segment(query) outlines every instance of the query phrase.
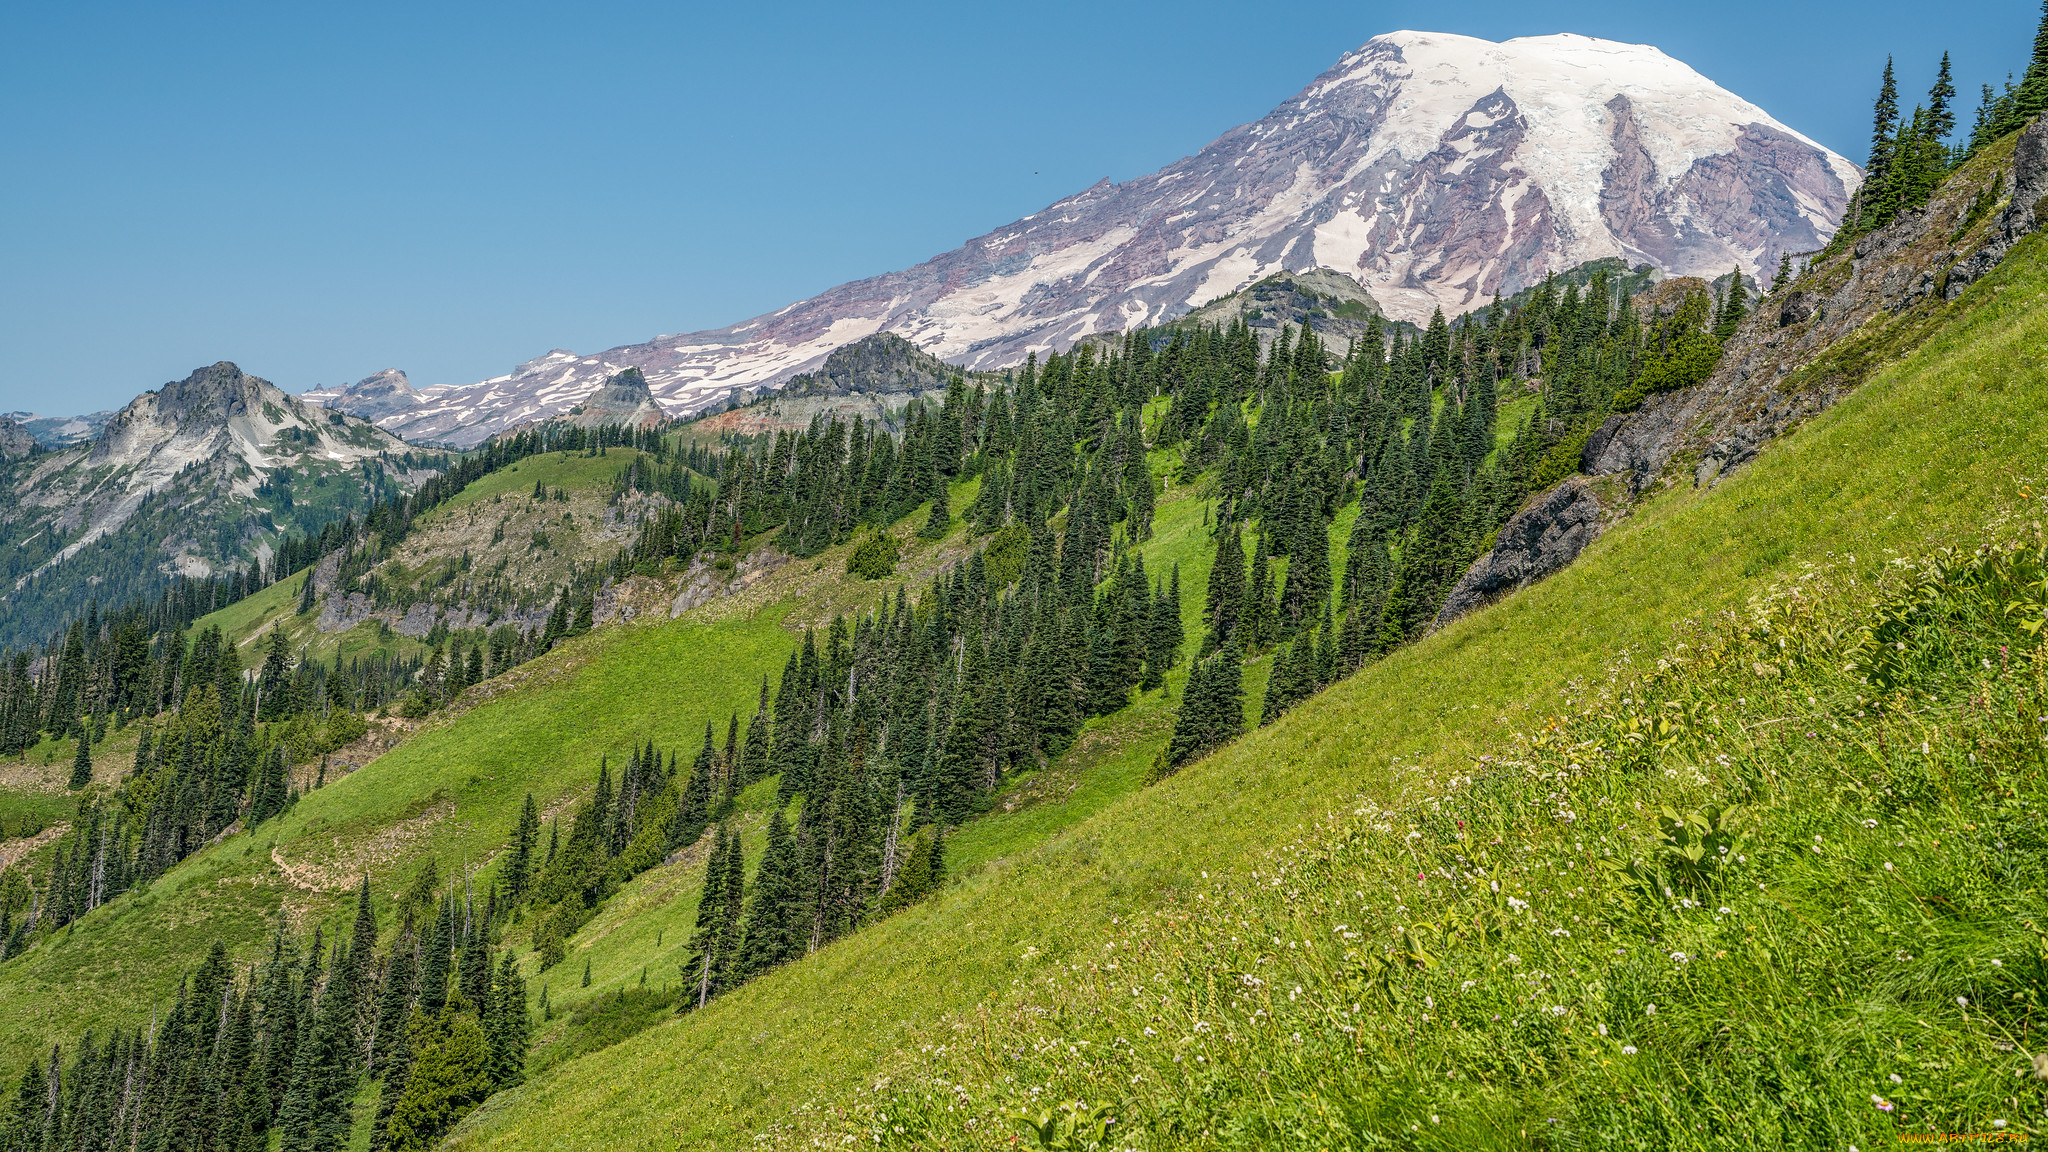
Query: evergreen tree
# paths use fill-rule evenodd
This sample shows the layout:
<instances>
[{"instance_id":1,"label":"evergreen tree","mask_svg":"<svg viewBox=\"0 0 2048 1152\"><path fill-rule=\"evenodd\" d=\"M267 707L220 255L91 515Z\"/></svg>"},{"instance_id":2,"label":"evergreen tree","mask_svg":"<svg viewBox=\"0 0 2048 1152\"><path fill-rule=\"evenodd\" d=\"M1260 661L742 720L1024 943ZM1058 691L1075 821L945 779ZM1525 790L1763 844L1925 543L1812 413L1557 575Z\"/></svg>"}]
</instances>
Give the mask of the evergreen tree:
<instances>
[{"instance_id":1,"label":"evergreen tree","mask_svg":"<svg viewBox=\"0 0 2048 1152\"><path fill-rule=\"evenodd\" d=\"M756 975L802 954L797 935L797 922L801 915L800 893L804 886L799 874L796 844L780 807L771 814L762 859L756 873L752 898L747 907L741 945L736 967L743 976Z\"/></svg>"},{"instance_id":2,"label":"evergreen tree","mask_svg":"<svg viewBox=\"0 0 2048 1152\"><path fill-rule=\"evenodd\" d=\"M493 1053L489 1040L472 1010L453 1001L431 1017L417 1010L408 1026L408 1048L415 1054L403 1091L394 1106L387 1127L387 1147L394 1152L414 1152L432 1147L442 1136L486 1098L492 1090Z\"/></svg>"},{"instance_id":3,"label":"evergreen tree","mask_svg":"<svg viewBox=\"0 0 2048 1152\"><path fill-rule=\"evenodd\" d=\"M68 788L74 791L84 788L91 783L93 767L90 752L91 732L81 732L76 743L76 749L70 777L68 783Z\"/></svg>"},{"instance_id":4,"label":"evergreen tree","mask_svg":"<svg viewBox=\"0 0 2048 1152\"><path fill-rule=\"evenodd\" d=\"M1897 89L1892 58L1888 57L1881 83L1880 92L1873 107L1873 128L1864 181L1857 195L1855 229L1868 232L1888 222L1896 212L1895 190L1891 181L1898 126Z\"/></svg>"},{"instance_id":5,"label":"evergreen tree","mask_svg":"<svg viewBox=\"0 0 2048 1152\"><path fill-rule=\"evenodd\" d=\"M1245 596L1245 561L1239 529L1226 517L1219 526L1216 555L1210 572L1204 618L1207 631L1202 646L1202 654L1206 655L1225 645L1236 634Z\"/></svg>"}]
</instances>

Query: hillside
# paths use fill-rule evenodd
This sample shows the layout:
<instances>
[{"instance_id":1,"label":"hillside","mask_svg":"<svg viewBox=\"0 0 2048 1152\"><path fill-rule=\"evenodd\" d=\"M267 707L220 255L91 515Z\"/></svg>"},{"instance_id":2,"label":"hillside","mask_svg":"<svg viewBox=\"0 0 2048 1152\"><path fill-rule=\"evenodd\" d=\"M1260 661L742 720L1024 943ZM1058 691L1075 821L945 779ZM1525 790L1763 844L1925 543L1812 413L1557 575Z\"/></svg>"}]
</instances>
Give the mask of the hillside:
<instances>
[{"instance_id":1,"label":"hillside","mask_svg":"<svg viewBox=\"0 0 2048 1152\"><path fill-rule=\"evenodd\" d=\"M734 1146L767 1129L796 1138L838 1132L834 1108L859 1106L864 1086L917 1074L918 1052L977 1045L1013 1003L1029 1015L1065 974L1095 971L1120 919L1195 905L1217 877L1235 886L1317 822L1367 803L1389 809L1469 770L1600 681L1619 658L1645 667L1683 638L1683 621L1712 618L1814 567L1835 581L1876 581L1900 558L1991 533L2033 512L2035 488L2025 466L2048 441L2039 413L2048 378L2020 352L2048 334L2048 257L2036 238L1951 307L1922 307L1915 348L1735 474L1708 488L1676 487L1653 496L1561 573L1362 671L1275 724L1154 787L1128 796L960 881L931 902L744 988L695 1014L568 1065L497 1100L457 1135L456 1147L667 1146L678 1139ZM1390 1111L1352 1117L1368 1127L1416 1111L1389 1101ZM966 1112L987 1124L999 1100L977 1095ZM1936 1111L1929 1119L1988 1124L1988 1118ZM965 1079L970 1065L939 1063L936 1075ZM1058 1090L1111 1091L1067 1078Z\"/></svg>"}]
</instances>

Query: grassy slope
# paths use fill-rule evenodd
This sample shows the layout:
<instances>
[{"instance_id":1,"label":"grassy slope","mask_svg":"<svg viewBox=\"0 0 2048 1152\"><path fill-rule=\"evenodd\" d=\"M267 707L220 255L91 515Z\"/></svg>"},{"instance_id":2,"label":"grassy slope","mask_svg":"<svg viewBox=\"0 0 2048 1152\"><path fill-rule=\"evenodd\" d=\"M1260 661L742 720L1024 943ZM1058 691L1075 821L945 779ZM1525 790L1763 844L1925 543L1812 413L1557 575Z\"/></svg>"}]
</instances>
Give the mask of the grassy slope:
<instances>
[{"instance_id":1,"label":"grassy slope","mask_svg":"<svg viewBox=\"0 0 2048 1152\"><path fill-rule=\"evenodd\" d=\"M500 845L528 789L545 805L565 802L591 785L600 754L618 756L645 739L693 755L705 721L751 713L760 676L777 672L795 639L780 625L783 606L701 622L692 617L596 632L474 690L468 710L435 720L368 769L307 795L286 818L202 852L138 895L120 899L0 968L0 1059L12 1065L52 1040L69 1040L85 1027L142 1020L215 936L227 939L240 958L252 957L277 911L284 908L300 931L339 922L348 889L365 866L381 894L395 892L429 854L447 871L483 863ZM67 775L72 745L61 742L33 750L19 789L0 788L0 810L28 809L69 818L71 800L42 791L40 763L48 752L52 771ZM296 600L296 583L289 580L207 618L239 638L253 637ZM547 457L509 479L529 490L536 471L548 485L607 481L620 460ZM133 730L109 741L96 773L103 780L125 768L133 753ZM488 490L459 496L454 506L492 495ZM508 481L487 476L472 489Z\"/></svg>"},{"instance_id":2,"label":"grassy slope","mask_svg":"<svg viewBox=\"0 0 2048 1152\"><path fill-rule=\"evenodd\" d=\"M737 1146L802 1109L824 1107L892 1066L892 1051L924 1039L944 1014L968 1011L1085 947L1106 918L1157 905L1213 870L1234 869L1360 793L1388 798L1422 775L1457 767L1487 747L1501 724L1544 714L1573 679L1592 676L1620 655L1656 651L1679 620L1733 606L1766 583L1813 561L1873 572L1890 553L1977 535L1993 509L2009 507L2048 443L2048 371L2027 351L2048 338L2047 273L2037 239L1966 296L1922 347L1710 492L1666 492L1611 531L1566 572L1391 657L1166 783L1109 804L1079 825L985 868L918 907L756 982L701 1012L574 1063L493 1101L457 1134L458 1147L667 1147L679 1142Z\"/></svg>"},{"instance_id":3,"label":"grassy slope","mask_svg":"<svg viewBox=\"0 0 2048 1152\"><path fill-rule=\"evenodd\" d=\"M909 539L898 577L869 583L845 575L847 544L785 566L747 595L712 602L678 620L600 630L474 690L475 707L436 720L370 767L307 795L285 819L196 855L141 895L117 901L0 969L0 1060L16 1062L43 1043L70 1039L86 1026L140 1019L217 935L251 958L280 907L303 933L319 921L340 928L354 880L366 866L380 895L394 894L430 855L446 871L481 865L498 849L528 789L545 807L564 806L591 785L600 753L618 758L648 737L685 760L695 753L708 720L722 739L727 715L751 716L761 676L774 677L797 638L791 627L870 607L900 585L919 591L932 568L969 546L964 526L937 544ZM572 941L570 962L544 974L527 969L560 1009L637 983L643 967L655 987L670 979L687 952L702 874L695 854L636 878ZM1157 693L1123 716L1095 722L1069 762L1019 782L1005 799L1014 809L963 835L954 851L955 869L1006 855L1139 785L1156 741L1127 741L1125 731L1155 731L1169 720L1166 700ZM1182 565L1185 613L1192 634L1210 554L1202 504L1181 493L1162 502L1146 560L1161 577L1175 561ZM621 461L549 456L480 480L436 516L503 492L528 492L536 471L546 485L608 482ZM290 627L297 585L289 580L203 620L246 642L280 618ZM773 792L756 788L739 821L752 858ZM35 774L69 775L70 743L35 749ZM100 777L123 770L133 754L133 730L109 742ZM35 811L68 818L71 800L37 793ZM978 480L952 486L955 510L974 500ZM925 521L919 510L895 528L905 537ZM592 965L592 985L581 987L581 960ZM515 925L507 940L524 947L523 930Z\"/></svg>"}]
</instances>

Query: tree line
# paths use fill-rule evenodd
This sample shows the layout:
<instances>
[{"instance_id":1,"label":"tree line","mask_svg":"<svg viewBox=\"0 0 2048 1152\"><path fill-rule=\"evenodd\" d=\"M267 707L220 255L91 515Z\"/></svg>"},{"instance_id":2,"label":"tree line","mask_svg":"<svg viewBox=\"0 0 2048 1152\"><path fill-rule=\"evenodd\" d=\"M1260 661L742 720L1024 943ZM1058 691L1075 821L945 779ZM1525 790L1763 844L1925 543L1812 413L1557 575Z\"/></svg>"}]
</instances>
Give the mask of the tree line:
<instances>
[{"instance_id":1,"label":"tree line","mask_svg":"<svg viewBox=\"0 0 2048 1152\"><path fill-rule=\"evenodd\" d=\"M532 1030L526 990L509 953L495 947L503 928L494 905L481 906L454 887L441 891L430 865L401 898L390 944L379 953L377 918L367 875L360 884L351 933L328 944L317 928L309 941L296 939L278 923L266 959L245 969L232 963L219 941L179 988L162 1020L84 1035L24 1068L0 1114L0 1152L113 1152L124 1149L216 1149L220 1152L325 1152L347 1146L354 1123L352 1106L363 1085L378 1086L370 1147L398 1152L428 1148L493 1092L521 1081Z\"/></svg>"}]
</instances>

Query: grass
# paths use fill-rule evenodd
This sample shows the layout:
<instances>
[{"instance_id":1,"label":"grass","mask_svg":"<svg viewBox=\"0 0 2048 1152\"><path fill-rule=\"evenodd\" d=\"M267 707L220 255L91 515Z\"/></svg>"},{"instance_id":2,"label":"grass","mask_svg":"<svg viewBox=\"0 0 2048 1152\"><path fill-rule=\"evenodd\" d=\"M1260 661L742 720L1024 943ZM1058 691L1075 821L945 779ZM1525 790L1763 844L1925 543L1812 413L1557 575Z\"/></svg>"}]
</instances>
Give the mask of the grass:
<instances>
[{"instance_id":1,"label":"grass","mask_svg":"<svg viewBox=\"0 0 2048 1152\"><path fill-rule=\"evenodd\" d=\"M1124 1145L1183 1148L1352 1147L1835 1147L1943 1132L2038 1134L2045 1095L2029 1054L2041 1048L2048 964L2036 925L2048 916L2048 639L2037 627L2048 604L2048 551L2037 529L2024 547L1938 556L1893 574L1875 599L1863 579L1803 575L1641 668L1624 666L1488 757L1385 808L1368 802L1157 914L1106 929L1095 960L1044 970L997 1010L963 1019L910 1075L871 1094L851 1124L827 1124L867 1145L937 1148L997 1143L1023 1115L1039 1125L1108 1105Z\"/></svg>"},{"instance_id":2,"label":"grass","mask_svg":"<svg viewBox=\"0 0 2048 1152\"><path fill-rule=\"evenodd\" d=\"M596 489L611 484L633 460L645 454L636 449L615 447L606 450L605 454L587 456L580 452L547 453L528 458L475 480L436 512L447 512L502 496L529 496L535 484L572 490Z\"/></svg>"},{"instance_id":3,"label":"grass","mask_svg":"<svg viewBox=\"0 0 2048 1152\"><path fill-rule=\"evenodd\" d=\"M647 626L602 629L470 691L478 701L457 715L435 719L373 765L308 794L286 816L196 855L141 893L121 897L0 968L0 1059L17 1063L52 1040L69 1039L89 1025L146 1019L152 1001L166 996L215 937L227 940L239 960L254 956L274 916L282 912L299 931L340 924L355 880L366 868L381 899L388 901L427 857L437 858L444 873L482 867L501 846L527 791L546 807L560 805L593 785L600 754L622 759L633 744L647 740L693 755L705 722L752 710L759 676L777 671L794 642L774 611L707 624L684 619Z\"/></svg>"},{"instance_id":4,"label":"grass","mask_svg":"<svg viewBox=\"0 0 2048 1152\"><path fill-rule=\"evenodd\" d=\"M654 1028L497 1098L456 1133L455 1147L736 1146L765 1131L807 1132L877 1077L913 1070L905 1053L1052 972L1093 962L1119 919L1188 902L1208 878L1262 867L1264 854L1360 796L1390 804L1406 789L1455 774L1561 705L1568 685L1664 649L1680 621L1734 606L1804 563L1832 563L1844 578L1870 579L1894 552L1983 531L1993 510L2015 507L2029 467L2048 446L2048 378L2029 351L2048 338L2047 279L2037 239L1964 297L1921 347L1710 491L1673 490L1657 497L1593 545L1574 567L1377 664L1159 786L1120 797L1026 850L1004 854L921 905L759 980L690 1017Z\"/></svg>"}]
</instances>

